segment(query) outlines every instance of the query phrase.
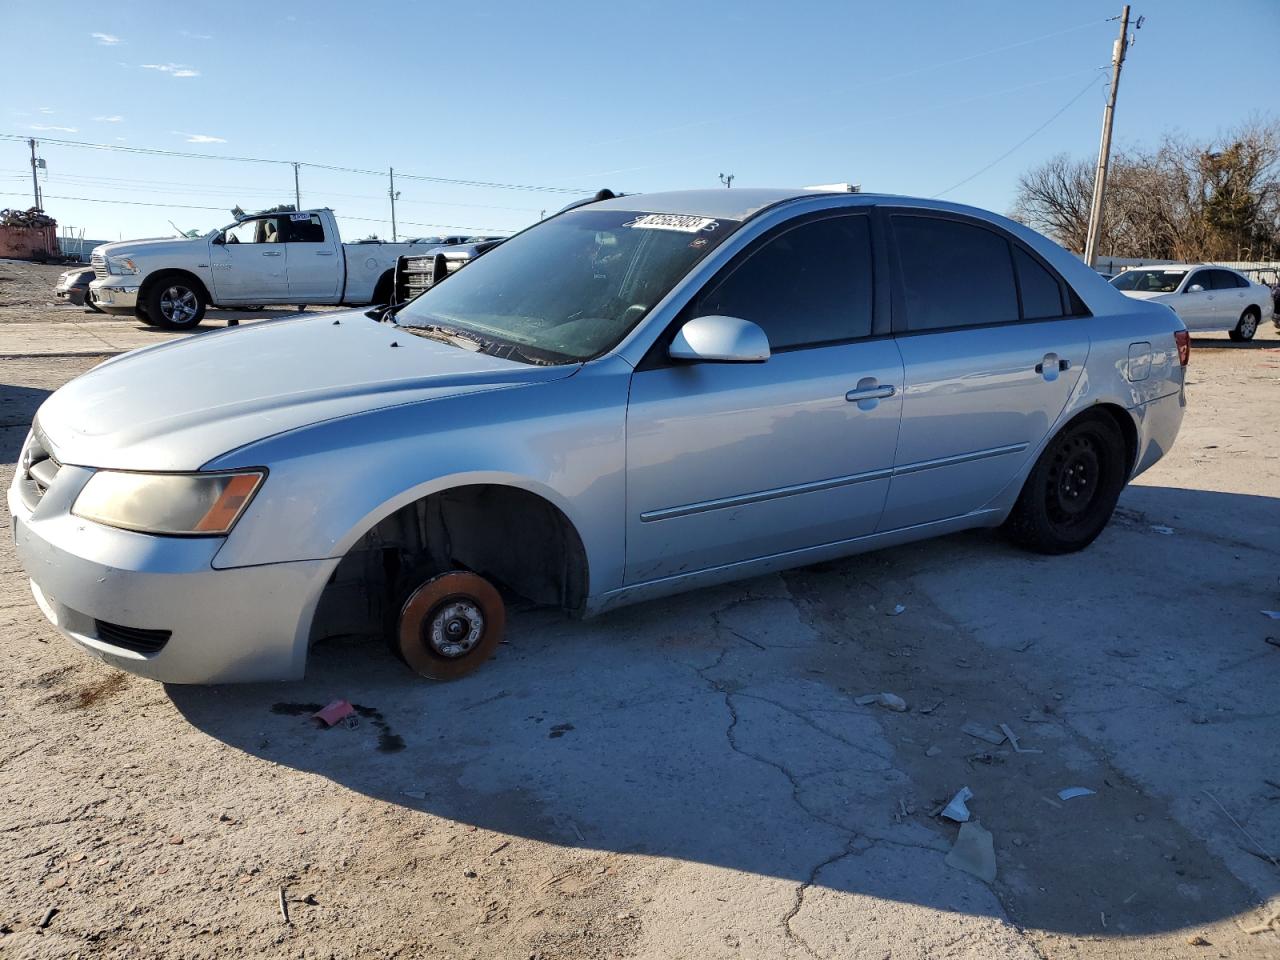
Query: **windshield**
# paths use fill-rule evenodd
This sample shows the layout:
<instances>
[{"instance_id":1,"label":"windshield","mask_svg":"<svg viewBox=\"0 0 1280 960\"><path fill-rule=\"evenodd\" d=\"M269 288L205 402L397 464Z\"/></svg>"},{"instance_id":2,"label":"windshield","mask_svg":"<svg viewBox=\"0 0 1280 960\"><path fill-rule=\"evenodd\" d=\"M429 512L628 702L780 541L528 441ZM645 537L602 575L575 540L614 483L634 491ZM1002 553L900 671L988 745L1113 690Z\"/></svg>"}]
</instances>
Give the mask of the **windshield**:
<instances>
[{"instance_id":1,"label":"windshield","mask_svg":"<svg viewBox=\"0 0 1280 960\"><path fill-rule=\"evenodd\" d=\"M739 225L739 221L614 210L576 210L557 216L505 242L406 305L394 318L399 325L429 333L462 335L483 349L528 362L575 363L598 355L617 344L680 279Z\"/></svg>"},{"instance_id":2,"label":"windshield","mask_svg":"<svg viewBox=\"0 0 1280 960\"><path fill-rule=\"evenodd\" d=\"M1186 274L1187 270L1129 270L1114 277L1110 282L1117 290L1158 293L1167 293L1175 291Z\"/></svg>"}]
</instances>

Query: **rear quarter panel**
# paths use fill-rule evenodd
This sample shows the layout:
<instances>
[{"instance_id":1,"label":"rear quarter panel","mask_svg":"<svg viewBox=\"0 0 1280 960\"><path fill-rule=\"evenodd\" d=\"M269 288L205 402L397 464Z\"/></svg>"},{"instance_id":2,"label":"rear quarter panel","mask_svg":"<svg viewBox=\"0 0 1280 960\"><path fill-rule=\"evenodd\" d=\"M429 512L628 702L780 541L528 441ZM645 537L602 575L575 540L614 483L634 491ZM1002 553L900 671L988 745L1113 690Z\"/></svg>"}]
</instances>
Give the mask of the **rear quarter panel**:
<instances>
[{"instance_id":1,"label":"rear quarter panel","mask_svg":"<svg viewBox=\"0 0 1280 960\"><path fill-rule=\"evenodd\" d=\"M383 275L394 269L398 257L413 250L408 244L348 244L342 244L347 273L344 303L352 305L364 305L372 303L376 285Z\"/></svg>"}]
</instances>

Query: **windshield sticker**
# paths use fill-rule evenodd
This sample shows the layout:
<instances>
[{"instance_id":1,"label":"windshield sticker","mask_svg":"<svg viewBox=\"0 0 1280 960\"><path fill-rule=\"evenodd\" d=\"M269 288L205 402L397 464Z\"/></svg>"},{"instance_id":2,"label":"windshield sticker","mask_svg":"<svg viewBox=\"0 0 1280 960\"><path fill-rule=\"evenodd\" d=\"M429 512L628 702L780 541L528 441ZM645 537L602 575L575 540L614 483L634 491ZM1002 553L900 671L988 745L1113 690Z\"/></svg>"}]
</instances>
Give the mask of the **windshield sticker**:
<instances>
[{"instance_id":1,"label":"windshield sticker","mask_svg":"<svg viewBox=\"0 0 1280 960\"><path fill-rule=\"evenodd\" d=\"M310 221L310 214L304 213L295 213L290 216L291 221Z\"/></svg>"},{"instance_id":2,"label":"windshield sticker","mask_svg":"<svg viewBox=\"0 0 1280 960\"><path fill-rule=\"evenodd\" d=\"M665 214L647 214L638 217L624 225L636 229L655 229L691 233L697 233L703 231L714 231L719 225L716 219L687 215Z\"/></svg>"}]
</instances>

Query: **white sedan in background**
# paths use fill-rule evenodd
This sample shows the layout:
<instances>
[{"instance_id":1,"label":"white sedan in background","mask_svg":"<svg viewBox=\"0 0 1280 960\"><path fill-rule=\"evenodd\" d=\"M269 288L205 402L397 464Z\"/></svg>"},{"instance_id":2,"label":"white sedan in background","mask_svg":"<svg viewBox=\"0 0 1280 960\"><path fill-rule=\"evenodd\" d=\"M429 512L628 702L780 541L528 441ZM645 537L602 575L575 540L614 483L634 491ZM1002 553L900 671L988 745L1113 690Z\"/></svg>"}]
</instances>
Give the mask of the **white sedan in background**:
<instances>
[{"instance_id":1,"label":"white sedan in background","mask_svg":"<svg viewBox=\"0 0 1280 960\"><path fill-rule=\"evenodd\" d=\"M1191 332L1227 331L1233 341L1248 341L1253 338L1263 317L1272 311L1272 294L1269 287L1252 281L1236 271L1224 267L1182 264L1167 264L1128 269L1110 280L1111 285L1129 297L1165 303L1173 309Z\"/></svg>"}]
</instances>

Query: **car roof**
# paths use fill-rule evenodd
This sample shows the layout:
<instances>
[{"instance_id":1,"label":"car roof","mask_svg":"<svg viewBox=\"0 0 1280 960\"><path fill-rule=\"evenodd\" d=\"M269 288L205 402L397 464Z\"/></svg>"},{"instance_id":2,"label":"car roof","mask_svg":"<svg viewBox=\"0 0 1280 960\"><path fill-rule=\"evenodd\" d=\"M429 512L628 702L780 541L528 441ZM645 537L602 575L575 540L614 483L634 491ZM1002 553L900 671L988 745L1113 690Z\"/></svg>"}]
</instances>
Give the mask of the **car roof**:
<instances>
[{"instance_id":1,"label":"car roof","mask_svg":"<svg viewBox=\"0 0 1280 960\"><path fill-rule=\"evenodd\" d=\"M645 212L680 214L735 220L744 220L766 207L797 198L827 195L834 196L865 196L857 194L837 194L827 191L816 191L793 188L724 188L635 194L631 194L591 204L592 209L620 210L625 211L641 210Z\"/></svg>"},{"instance_id":2,"label":"car roof","mask_svg":"<svg viewBox=\"0 0 1280 960\"><path fill-rule=\"evenodd\" d=\"M1124 272L1129 272L1137 270L1188 270L1202 267L1226 270L1233 272L1240 272L1234 268L1217 264L1201 263L1163 263L1159 264L1147 264L1128 267Z\"/></svg>"}]
</instances>

